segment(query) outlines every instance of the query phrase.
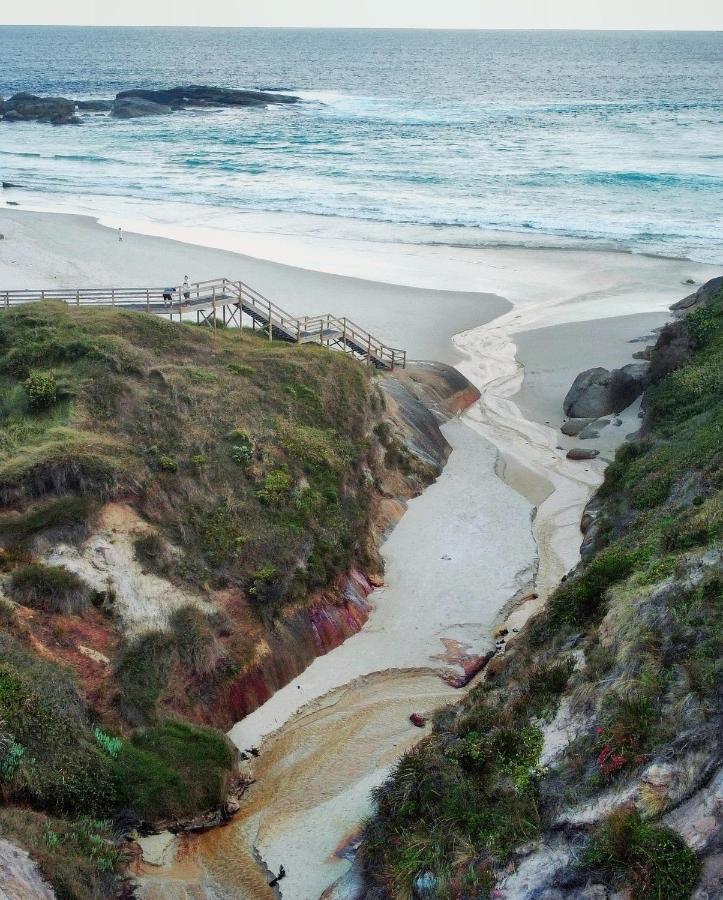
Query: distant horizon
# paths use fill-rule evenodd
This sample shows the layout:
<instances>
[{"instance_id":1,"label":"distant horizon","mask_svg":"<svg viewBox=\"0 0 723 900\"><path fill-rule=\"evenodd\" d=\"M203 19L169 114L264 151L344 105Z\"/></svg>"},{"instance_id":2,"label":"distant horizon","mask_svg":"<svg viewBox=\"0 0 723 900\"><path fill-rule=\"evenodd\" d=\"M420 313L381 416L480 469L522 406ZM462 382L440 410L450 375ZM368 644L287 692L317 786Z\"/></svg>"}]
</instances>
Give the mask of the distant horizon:
<instances>
[{"instance_id":1,"label":"distant horizon","mask_svg":"<svg viewBox=\"0 0 723 900\"><path fill-rule=\"evenodd\" d=\"M670 26L654 27L625 26L609 27L518 26L496 27L454 26L408 26L386 25L251 25L214 24L208 25L186 23L105 23L83 22L60 23L54 22L0 22L0 28L154 28L264 30L333 31L453 31L476 32L560 32L613 33L617 32L644 33L703 33L708 34L723 33L723 26L706 28L687 28Z\"/></svg>"},{"instance_id":2,"label":"distant horizon","mask_svg":"<svg viewBox=\"0 0 723 900\"><path fill-rule=\"evenodd\" d=\"M201 6L194 0L126 0L121 4L101 4L94 0L26 0L23 4L10 7L0 14L0 24L9 25L56 27L61 26L259 28L373 30L516 31L723 31L723 8L718 0L594 0L583 5L577 0L511 0L483 3L478 0L447 0L443 5L436 0L368 0L353 6L339 4L337 0L312 0L301 6L294 0L271 0L262 10L234 0L206 0Z\"/></svg>"}]
</instances>

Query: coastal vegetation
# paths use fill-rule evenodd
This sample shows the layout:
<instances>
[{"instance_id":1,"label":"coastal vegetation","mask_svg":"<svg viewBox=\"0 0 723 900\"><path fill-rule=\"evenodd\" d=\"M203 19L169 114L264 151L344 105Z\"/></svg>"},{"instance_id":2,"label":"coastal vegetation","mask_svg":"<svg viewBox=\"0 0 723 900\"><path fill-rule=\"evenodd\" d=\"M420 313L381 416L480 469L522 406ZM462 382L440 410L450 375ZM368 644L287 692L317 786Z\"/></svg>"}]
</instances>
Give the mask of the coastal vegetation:
<instances>
[{"instance_id":1,"label":"coastal vegetation","mask_svg":"<svg viewBox=\"0 0 723 900\"><path fill-rule=\"evenodd\" d=\"M544 608L487 668L486 676L461 703L438 712L433 733L400 761L390 779L375 791L376 813L366 824L361 860L374 897L484 898L505 887L517 866L561 897L577 897L586 885L621 890L636 900L690 897L701 872L701 860L666 818L686 799L703 790L719 765L723 592L723 293L718 293L663 330L651 355L652 384L646 391L642 432L620 449L588 511L585 559L560 585ZM699 811L677 820L678 828L700 829ZM550 847L558 857L556 867L543 855ZM706 850L705 837L696 836L698 850Z\"/></svg>"},{"instance_id":2,"label":"coastal vegetation","mask_svg":"<svg viewBox=\"0 0 723 900\"><path fill-rule=\"evenodd\" d=\"M60 898L110 897L123 862L123 836L134 830L158 827L219 809L234 785L237 752L215 725L229 726L233 720L231 695L280 625L323 594L331 605L345 602L340 590L349 569L378 570L372 518L383 480L398 471L373 430L385 417L384 396L365 368L340 352L270 342L252 332L172 324L144 314L112 310L75 310L62 303L42 302L0 314L0 792L0 834L29 849ZM432 465L420 462L400 475L411 495L435 474ZM123 563L107 562L115 551Z\"/></svg>"}]
</instances>

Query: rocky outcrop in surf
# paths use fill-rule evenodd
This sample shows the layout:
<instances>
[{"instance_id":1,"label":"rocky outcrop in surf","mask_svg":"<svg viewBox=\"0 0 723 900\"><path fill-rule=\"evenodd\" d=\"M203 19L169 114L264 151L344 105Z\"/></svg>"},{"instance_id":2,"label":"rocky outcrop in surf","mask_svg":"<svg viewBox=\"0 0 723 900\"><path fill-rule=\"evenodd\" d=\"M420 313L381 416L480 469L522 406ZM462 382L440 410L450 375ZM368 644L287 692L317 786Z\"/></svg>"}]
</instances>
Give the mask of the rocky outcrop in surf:
<instances>
[{"instance_id":1,"label":"rocky outcrop in surf","mask_svg":"<svg viewBox=\"0 0 723 900\"><path fill-rule=\"evenodd\" d=\"M116 102L131 99L139 99L170 107L173 111L193 107L263 107L267 105L287 105L299 102L299 97L289 94L250 90L240 90L204 85L190 85L164 89L132 89L119 92L116 96Z\"/></svg>"},{"instance_id":2,"label":"rocky outcrop in surf","mask_svg":"<svg viewBox=\"0 0 723 900\"><path fill-rule=\"evenodd\" d=\"M28 93L23 92L15 94L7 100L0 99L0 116L5 123L34 121L56 125L70 124L75 125L80 124L80 120L77 116L75 103L71 100L61 97L41 97Z\"/></svg>"},{"instance_id":3,"label":"rocky outcrop in surf","mask_svg":"<svg viewBox=\"0 0 723 900\"><path fill-rule=\"evenodd\" d=\"M122 119L161 115L189 108L261 108L271 105L287 105L300 102L300 98L292 94L253 90L243 90L201 85L190 85L164 89L131 89L119 92L113 100L73 100L63 97L41 97L25 92L16 93L7 100L0 99L0 120L10 123L28 121L58 125L78 125L83 122L76 112L106 113L115 118Z\"/></svg>"}]
</instances>

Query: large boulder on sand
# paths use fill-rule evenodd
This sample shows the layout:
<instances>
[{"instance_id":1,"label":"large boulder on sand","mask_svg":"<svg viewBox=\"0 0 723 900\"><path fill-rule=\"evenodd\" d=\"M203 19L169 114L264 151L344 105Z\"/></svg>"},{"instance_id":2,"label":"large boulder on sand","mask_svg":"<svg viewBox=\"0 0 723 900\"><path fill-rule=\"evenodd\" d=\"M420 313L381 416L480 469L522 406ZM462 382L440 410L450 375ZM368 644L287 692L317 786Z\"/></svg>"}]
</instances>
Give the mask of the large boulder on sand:
<instances>
[{"instance_id":1,"label":"large boulder on sand","mask_svg":"<svg viewBox=\"0 0 723 900\"><path fill-rule=\"evenodd\" d=\"M589 460L593 459L599 455L599 450L590 448L583 448L577 447L569 450L566 455L567 459L579 461L584 460Z\"/></svg>"},{"instance_id":2,"label":"large boulder on sand","mask_svg":"<svg viewBox=\"0 0 723 900\"><path fill-rule=\"evenodd\" d=\"M560 431L567 436L577 436L588 426L596 420L592 418L572 418L562 424Z\"/></svg>"},{"instance_id":3,"label":"large boulder on sand","mask_svg":"<svg viewBox=\"0 0 723 900\"><path fill-rule=\"evenodd\" d=\"M649 366L648 363L633 363L611 371L601 367L585 370L577 376L563 402L563 408L566 415L572 418L597 418L621 411L629 406L643 391L646 385Z\"/></svg>"},{"instance_id":4,"label":"large boulder on sand","mask_svg":"<svg viewBox=\"0 0 723 900\"><path fill-rule=\"evenodd\" d=\"M149 116L170 114L172 110L169 106L148 100L137 98L129 98L125 99L117 99L113 104L111 111L113 117L124 119Z\"/></svg>"},{"instance_id":5,"label":"large boulder on sand","mask_svg":"<svg viewBox=\"0 0 723 900\"><path fill-rule=\"evenodd\" d=\"M41 97L27 93L18 93L3 102L0 108L3 120L8 122L19 121L35 121L48 123L56 125L67 124L79 124L80 120L75 114L75 105L74 101L61 97Z\"/></svg>"}]
</instances>

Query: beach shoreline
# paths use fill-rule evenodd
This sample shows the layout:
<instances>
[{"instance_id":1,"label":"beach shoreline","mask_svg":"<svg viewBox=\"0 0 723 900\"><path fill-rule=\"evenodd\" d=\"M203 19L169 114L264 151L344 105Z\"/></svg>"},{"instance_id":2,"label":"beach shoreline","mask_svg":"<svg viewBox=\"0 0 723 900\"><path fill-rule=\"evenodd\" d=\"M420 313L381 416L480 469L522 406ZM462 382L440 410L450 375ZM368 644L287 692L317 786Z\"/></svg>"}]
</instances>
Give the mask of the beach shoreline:
<instances>
[{"instance_id":1,"label":"beach shoreline","mask_svg":"<svg viewBox=\"0 0 723 900\"><path fill-rule=\"evenodd\" d=\"M663 321L668 305L682 296L686 278L708 279L720 270L686 261L587 251L433 248L403 245L375 246L336 259L328 246L330 274L128 231L123 240L91 219L0 208L0 287L89 286L122 277L140 285L153 274L174 284L187 265L194 277L240 276L294 313L327 311L352 317L387 341L408 349L410 357L454 362L482 393L481 400L442 428L454 451L441 478L414 501L381 550L387 566L386 586L371 596L376 607L363 630L322 658L230 731L239 747L261 743L262 761L254 771L259 779L237 824L205 836L195 845L196 877L212 885L242 883L257 853L272 871L286 865L285 898L309 900L346 871L351 861L335 850L369 810L369 789L383 778L398 756L424 734L407 722L410 711L431 712L435 706L460 696L438 679L448 641L488 651L501 615L511 607L509 626L520 627L578 558L581 509L602 478L607 455L589 464L566 461L557 422L532 416L517 402L531 348L519 352L515 336L533 334L533 350L550 365L538 375L529 403L544 397L548 414L559 403L565 379L580 356L575 342L558 340L562 328L573 324L595 338L586 355L590 365L609 365L621 356L620 343L640 336L640 316ZM534 589L536 600L514 606L515 597ZM154 873L154 890L172 871ZM361 269L376 278L358 278Z\"/></svg>"}]
</instances>

